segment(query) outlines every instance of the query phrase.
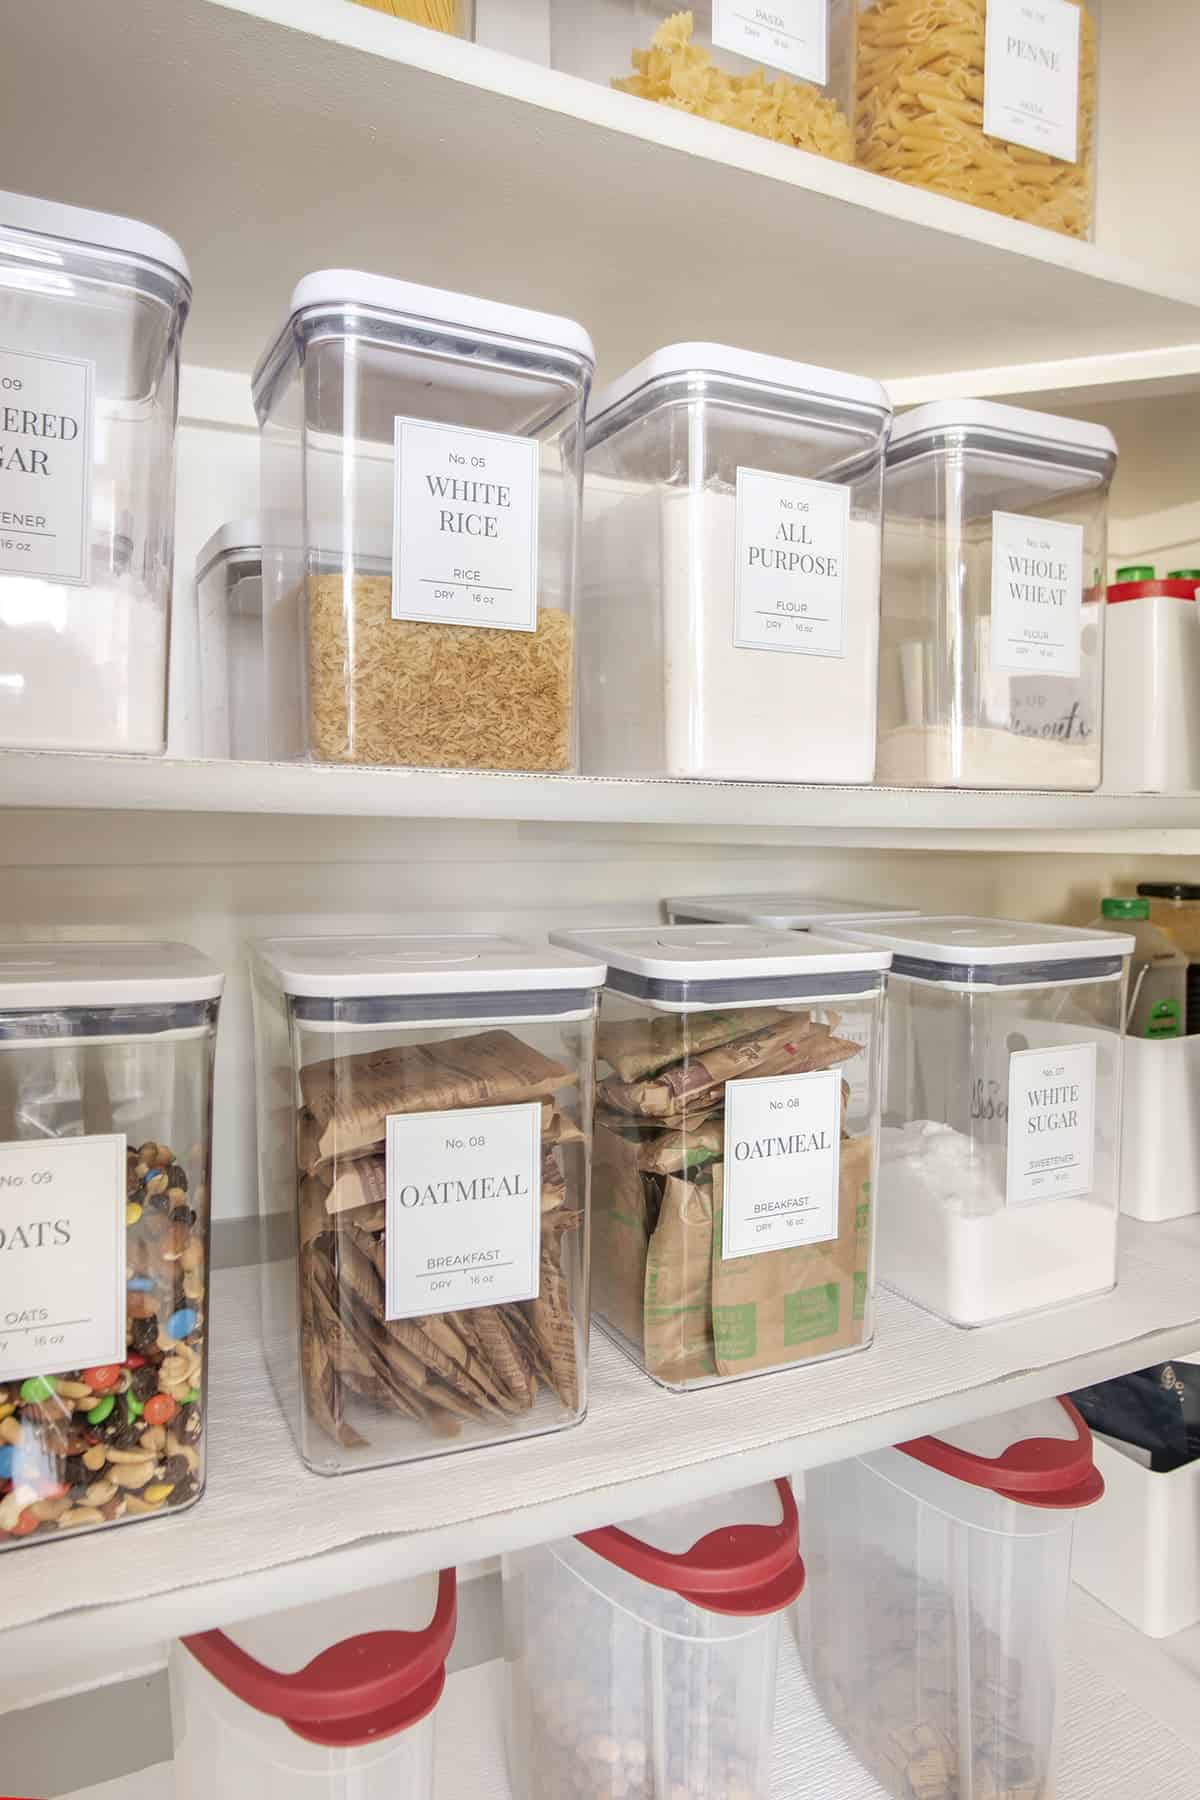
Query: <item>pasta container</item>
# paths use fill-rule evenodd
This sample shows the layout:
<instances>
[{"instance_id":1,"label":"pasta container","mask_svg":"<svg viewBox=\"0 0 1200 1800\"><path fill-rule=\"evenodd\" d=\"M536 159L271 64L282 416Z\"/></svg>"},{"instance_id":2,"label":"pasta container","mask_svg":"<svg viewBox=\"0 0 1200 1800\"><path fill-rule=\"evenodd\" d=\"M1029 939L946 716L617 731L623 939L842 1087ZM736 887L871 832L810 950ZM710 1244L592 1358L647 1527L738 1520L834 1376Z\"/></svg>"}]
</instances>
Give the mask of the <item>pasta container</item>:
<instances>
[{"instance_id":1,"label":"pasta container","mask_svg":"<svg viewBox=\"0 0 1200 1800\"><path fill-rule=\"evenodd\" d=\"M243 519L223 525L209 539L197 559L196 570L203 720L203 754L209 758L260 759L265 755L264 711L263 610L261 528L257 519Z\"/></svg>"},{"instance_id":2,"label":"pasta container","mask_svg":"<svg viewBox=\"0 0 1200 1800\"><path fill-rule=\"evenodd\" d=\"M739 895L697 896L669 899L664 902L671 924L722 923L747 924L769 929L803 931L837 926L873 923L880 920L918 918L920 909L897 907L875 902L804 896L791 891Z\"/></svg>"},{"instance_id":3,"label":"pasta container","mask_svg":"<svg viewBox=\"0 0 1200 1800\"><path fill-rule=\"evenodd\" d=\"M261 437L268 754L324 762L530 771L572 771L575 766L575 596L583 414L595 357L586 331L567 319L353 271L327 270L307 276L294 290L288 318L254 373L253 390Z\"/></svg>"},{"instance_id":4,"label":"pasta container","mask_svg":"<svg viewBox=\"0 0 1200 1800\"><path fill-rule=\"evenodd\" d=\"M804 1586L796 1505L786 1480L594 1531L503 1558L505 1651L509 1674L509 1769L515 1800L578 1794L601 1800L645 1800L676 1795L692 1800L768 1800L780 1617Z\"/></svg>"},{"instance_id":5,"label":"pasta container","mask_svg":"<svg viewBox=\"0 0 1200 1800\"><path fill-rule=\"evenodd\" d=\"M874 1193L886 952L834 943L813 933L770 932L743 926L679 926L566 931L555 940L603 959L609 967L600 1016L592 1246L595 1316L635 1363L663 1385L680 1390L761 1373L865 1348L874 1333Z\"/></svg>"},{"instance_id":6,"label":"pasta container","mask_svg":"<svg viewBox=\"0 0 1200 1800\"><path fill-rule=\"evenodd\" d=\"M1126 974L1134 940L1123 934L965 917L941 917L846 931L847 940L892 951L887 1070L879 1181L878 1275L886 1285L959 1326L977 1326L1072 1302L1113 1288L1116 1280Z\"/></svg>"},{"instance_id":7,"label":"pasta container","mask_svg":"<svg viewBox=\"0 0 1200 1800\"><path fill-rule=\"evenodd\" d=\"M312 1470L329 1475L552 1431L579 1422L586 1409L589 1184L596 995L605 971L598 961L507 936L271 939L253 955L261 1214L289 1240L286 1257L262 1266L267 1361L302 1456Z\"/></svg>"},{"instance_id":8,"label":"pasta container","mask_svg":"<svg viewBox=\"0 0 1200 1800\"><path fill-rule=\"evenodd\" d=\"M1108 587L1106 608L1107 672L1104 689L1104 786L1118 792L1175 792L1200 790L1200 621L1195 604L1196 580L1149 580L1123 581Z\"/></svg>"},{"instance_id":9,"label":"pasta container","mask_svg":"<svg viewBox=\"0 0 1200 1800\"><path fill-rule=\"evenodd\" d=\"M187 1509L204 1490L207 1394L208 1284L213 1057L222 974L204 955L179 943L35 943L0 945L0 1246L8 1273L0 1343L0 1551ZM170 1535L159 1539L160 1553L170 1556Z\"/></svg>"},{"instance_id":10,"label":"pasta container","mask_svg":"<svg viewBox=\"0 0 1200 1800\"><path fill-rule=\"evenodd\" d=\"M1098 100L1098 0L1052 0L1034 9L1016 0L858 0L856 151L858 166L1026 222L1086 240L1093 232Z\"/></svg>"},{"instance_id":11,"label":"pasta container","mask_svg":"<svg viewBox=\"0 0 1200 1800\"><path fill-rule=\"evenodd\" d=\"M175 1800L433 1800L435 1720L456 1627L456 1578L451 1569L405 1583L384 1585L175 1641L168 1659L174 1744Z\"/></svg>"},{"instance_id":12,"label":"pasta container","mask_svg":"<svg viewBox=\"0 0 1200 1800\"><path fill-rule=\"evenodd\" d=\"M475 36L475 0L357 0L360 4L403 20L425 26L452 35L470 40Z\"/></svg>"},{"instance_id":13,"label":"pasta container","mask_svg":"<svg viewBox=\"0 0 1200 1800\"><path fill-rule=\"evenodd\" d=\"M192 299L187 264L173 239L136 221L9 193L0 193L0 746L161 754L166 746L169 616L173 553L174 457L180 338Z\"/></svg>"},{"instance_id":14,"label":"pasta container","mask_svg":"<svg viewBox=\"0 0 1200 1800\"><path fill-rule=\"evenodd\" d=\"M1055 1753L1075 1517L1104 1494L1087 1426L1069 1401L1051 1399L975 1424L805 1473L804 1530L809 1569L808 1592L797 1611L801 1646L812 1687L851 1750L890 1797L953 1795L962 1800L1054 1794Z\"/></svg>"},{"instance_id":15,"label":"pasta container","mask_svg":"<svg viewBox=\"0 0 1200 1800\"><path fill-rule=\"evenodd\" d=\"M585 593L581 693L584 768L587 773L815 782L867 782L874 768L878 646L881 468L892 412L883 388L869 380L715 344L688 343L661 349L598 396L589 419L584 518Z\"/></svg>"},{"instance_id":16,"label":"pasta container","mask_svg":"<svg viewBox=\"0 0 1200 1800\"><path fill-rule=\"evenodd\" d=\"M888 448L884 492L887 515L882 600L877 780L907 786L1091 790L1100 784L1107 501L1118 452L1114 438L1104 427L987 402L937 402L916 409L897 422Z\"/></svg>"}]
</instances>

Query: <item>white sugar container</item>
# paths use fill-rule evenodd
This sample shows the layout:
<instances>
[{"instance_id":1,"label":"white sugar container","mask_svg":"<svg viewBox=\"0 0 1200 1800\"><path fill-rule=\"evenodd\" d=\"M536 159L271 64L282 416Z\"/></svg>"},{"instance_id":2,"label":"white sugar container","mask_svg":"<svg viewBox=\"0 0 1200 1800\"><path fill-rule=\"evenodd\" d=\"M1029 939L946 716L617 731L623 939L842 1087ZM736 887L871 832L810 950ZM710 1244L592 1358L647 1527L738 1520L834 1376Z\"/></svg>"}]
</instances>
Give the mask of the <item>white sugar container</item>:
<instances>
[{"instance_id":1,"label":"white sugar container","mask_svg":"<svg viewBox=\"0 0 1200 1800\"><path fill-rule=\"evenodd\" d=\"M687 342L661 349L598 395L589 415L585 475L581 687L582 762L587 773L819 782L869 782L874 768L882 460L892 416L886 392L874 381L721 345Z\"/></svg>"},{"instance_id":2,"label":"white sugar container","mask_svg":"<svg viewBox=\"0 0 1200 1800\"><path fill-rule=\"evenodd\" d=\"M203 721L203 755L253 761L265 755L261 526L256 518L226 522L211 536L197 558L196 571Z\"/></svg>"}]
</instances>

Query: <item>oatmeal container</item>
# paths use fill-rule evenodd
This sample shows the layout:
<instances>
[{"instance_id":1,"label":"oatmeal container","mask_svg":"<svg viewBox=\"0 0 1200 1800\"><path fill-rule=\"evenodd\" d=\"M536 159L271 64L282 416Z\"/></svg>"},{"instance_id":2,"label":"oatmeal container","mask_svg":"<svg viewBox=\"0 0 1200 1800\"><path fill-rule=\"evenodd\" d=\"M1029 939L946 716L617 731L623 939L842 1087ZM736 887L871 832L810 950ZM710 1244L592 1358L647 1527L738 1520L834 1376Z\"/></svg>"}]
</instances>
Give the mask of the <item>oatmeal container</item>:
<instances>
[{"instance_id":1,"label":"oatmeal container","mask_svg":"<svg viewBox=\"0 0 1200 1800\"><path fill-rule=\"evenodd\" d=\"M379 1586L179 1640L170 1645L169 1664L176 1800L433 1800L436 1713L456 1630L456 1578L453 1570L400 1583Z\"/></svg>"},{"instance_id":2,"label":"oatmeal container","mask_svg":"<svg viewBox=\"0 0 1200 1800\"><path fill-rule=\"evenodd\" d=\"M813 1689L854 1755L894 1800L1039 1800L1056 1792L1054 1768L1075 1516L1104 1494L1087 1426L1068 1400L1050 1399L1000 1416L805 1473L804 1529L810 1581L797 1611L798 1634Z\"/></svg>"},{"instance_id":3,"label":"oatmeal container","mask_svg":"<svg viewBox=\"0 0 1200 1800\"><path fill-rule=\"evenodd\" d=\"M327 270L307 276L294 290L288 318L254 374L253 395L261 431L268 755L323 762L546 772L575 770L575 599L583 414L595 359L590 338L571 320L355 271Z\"/></svg>"},{"instance_id":4,"label":"oatmeal container","mask_svg":"<svg viewBox=\"0 0 1200 1800\"><path fill-rule=\"evenodd\" d=\"M701 926L580 930L555 935L555 940L608 963L597 1045L599 1079L594 1147L593 1296L596 1318L636 1363L663 1385L683 1390L861 1349L873 1338L873 1207L886 953L836 943L812 934Z\"/></svg>"},{"instance_id":5,"label":"oatmeal container","mask_svg":"<svg viewBox=\"0 0 1200 1800\"><path fill-rule=\"evenodd\" d=\"M319 1474L337 1474L560 1429L585 1415L588 1311L588 1201L596 992L605 977L602 962L513 937L457 935L287 939L259 943L253 961L259 1112L260 1201L264 1223L287 1229L291 1253L262 1267L267 1362L305 1462Z\"/></svg>"},{"instance_id":6,"label":"oatmeal container","mask_svg":"<svg viewBox=\"0 0 1200 1800\"><path fill-rule=\"evenodd\" d=\"M868 782L874 767L878 640L881 465L892 412L883 388L869 380L718 345L691 343L663 348L600 394L589 415L584 514L585 602L582 609L581 700L583 765L586 773L814 782Z\"/></svg>"},{"instance_id":7,"label":"oatmeal container","mask_svg":"<svg viewBox=\"0 0 1200 1800\"><path fill-rule=\"evenodd\" d=\"M0 1302L0 1551L189 1507L204 1487L213 1054L223 975L205 956L179 943L26 943L0 945L0 1244L6 1271Z\"/></svg>"},{"instance_id":8,"label":"oatmeal container","mask_svg":"<svg viewBox=\"0 0 1200 1800\"><path fill-rule=\"evenodd\" d=\"M1134 940L1126 935L999 920L941 916L845 932L846 940L892 951L887 1076L880 1150L878 1263L880 1281L954 1324L975 1327L1107 1292L1116 1282L1126 975Z\"/></svg>"},{"instance_id":9,"label":"oatmeal container","mask_svg":"<svg viewBox=\"0 0 1200 1800\"><path fill-rule=\"evenodd\" d=\"M503 1562L505 1651L509 1674L509 1769L515 1800L574 1794L612 1800L766 1800L770 1792L773 1717L781 1615L804 1588L797 1510L788 1482L779 1480L504 1557Z\"/></svg>"},{"instance_id":10,"label":"oatmeal container","mask_svg":"<svg viewBox=\"0 0 1200 1800\"><path fill-rule=\"evenodd\" d=\"M211 536L197 558L196 569L204 757L260 760L265 752L261 526L256 518L225 523Z\"/></svg>"},{"instance_id":11,"label":"oatmeal container","mask_svg":"<svg viewBox=\"0 0 1200 1800\"><path fill-rule=\"evenodd\" d=\"M1100 786L1107 505L1117 454L1116 441L1105 427L988 402L934 402L906 414L893 428L883 486L887 519L882 595L877 781L907 786L1087 790Z\"/></svg>"},{"instance_id":12,"label":"oatmeal container","mask_svg":"<svg viewBox=\"0 0 1200 1800\"><path fill-rule=\"evenodd\" d=\"M0 747L162 754L166 745L169 616L173 553L174 463L180 338L192 299L188 269L179 246L162 232L133 220L9 193L0 193Z\"/></svg>"}]
</instances>

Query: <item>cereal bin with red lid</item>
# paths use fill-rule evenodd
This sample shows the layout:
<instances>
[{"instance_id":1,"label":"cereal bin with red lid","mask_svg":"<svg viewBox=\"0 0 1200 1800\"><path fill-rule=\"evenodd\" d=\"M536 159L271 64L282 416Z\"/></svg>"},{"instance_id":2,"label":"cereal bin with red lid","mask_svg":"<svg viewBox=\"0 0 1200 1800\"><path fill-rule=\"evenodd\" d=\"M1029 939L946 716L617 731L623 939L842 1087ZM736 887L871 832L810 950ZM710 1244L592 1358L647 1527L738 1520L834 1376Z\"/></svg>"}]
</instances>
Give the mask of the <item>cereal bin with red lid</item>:
<instances>
[{"instance_id":1,"label":"cereal bin with red lid","mask_svg":"<svg viewBox=\"0 0 1200 1800\"><path fill-rule=\"evenodd\" d=\"M516 1800L575 1794L608 1800L765 1800L770 1788L773 1713L781 1616L805 1585L796 1505L788 1482L776 1481L506 1556L503 1571L505 1650L509 1673L509 1769Z\"/></svg>"},{"instance_id":2,"label":"cereal bin with red lid","mask_svg":"<svg viewBox=\"0 0 1200 1800\"><path fill-rule=\"evenodd\" d=\"M171 1644L169 1661L176 1800L426 1800L433 1796L435 1715L456 1630L456 1578L452 1569L399 1584L381 1586L192 1636Z\"/></svg>"},{"instance_id":3,"label":"cereal bin with red lid","mask_svg":"<svg viewBox=\"0 0 1200 1800\"><path fill-rule=\"evenodd\" d=\"M895 1800L917 1795L957 1800L1039 1800L1053 1792L1055 1735L1075 1517L1104 1493L1087 1427L1069 1400L1050 1399L977 1423L805 1473L804 1534L810 1582L796 1615L809 1682L851 1751Z\"/></svg>"},{"instance_id":4,"label":"cereal bin with red lid","mask_svg":"<svg viewBox=\"0 0 1200 1800\"><path fill-rule=\"evenodd\" d=\"M6 1299L0 1324L0 1551L183 1509L199 1499L204 1489L213 1054L223 975L208 958L181 943L27 942L0 946L0 1235Z\"/></svg>"}]
</instances>

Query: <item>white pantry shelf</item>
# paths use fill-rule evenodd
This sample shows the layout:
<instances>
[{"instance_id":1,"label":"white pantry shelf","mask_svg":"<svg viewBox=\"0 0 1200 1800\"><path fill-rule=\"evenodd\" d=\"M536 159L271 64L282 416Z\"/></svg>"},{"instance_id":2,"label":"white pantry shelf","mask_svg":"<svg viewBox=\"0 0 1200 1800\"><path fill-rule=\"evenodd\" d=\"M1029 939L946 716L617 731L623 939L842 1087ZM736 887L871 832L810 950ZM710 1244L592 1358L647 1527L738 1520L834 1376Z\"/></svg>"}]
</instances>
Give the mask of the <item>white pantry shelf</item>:
<instances>
[{"instance_id":1,"label":"white pantry shelf","mask_svg":"<svg viewBox=\"0 0 1200 1800\"><path fill-rule=\"evenodd\" d=\"M569 1432L337 1479L321 1478L302 1467L266 1375L257 1338L256 1270L218 1274L214 1303L208 1494L190 1515L8 1552L3 1565L6 1673L0 1705L7 1708L101 1681L163 1639L273 1610L436 1567L467 1562L901 1441L1186 1353L1200 1345L1200 1218L1155 1227L1123 1221L1120 1284L1110 1296L1016 1323L973 1332L958 1331L892 1296L881 1296L875 1345L856 1356L682 1395L663 1390L639 1372L599 1332L593 1333L589 1417Z\"/></svg>"}]
</instances>

